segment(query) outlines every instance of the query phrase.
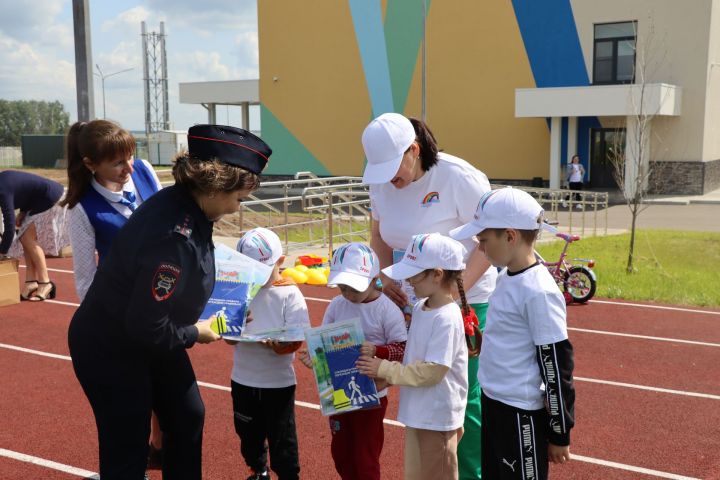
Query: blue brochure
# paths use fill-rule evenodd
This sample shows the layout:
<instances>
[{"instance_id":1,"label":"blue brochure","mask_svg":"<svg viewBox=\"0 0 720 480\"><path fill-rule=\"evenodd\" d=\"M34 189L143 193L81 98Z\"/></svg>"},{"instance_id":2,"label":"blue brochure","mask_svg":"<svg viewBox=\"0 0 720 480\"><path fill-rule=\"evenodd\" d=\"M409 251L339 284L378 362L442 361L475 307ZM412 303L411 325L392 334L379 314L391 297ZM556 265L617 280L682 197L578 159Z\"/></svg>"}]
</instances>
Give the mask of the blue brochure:
<instances>
[{"instance_id":1,"label":"blue brochure","mask_svg":"<svg viewBox=\"0 0 720 480\"><path fill-rule=\"evenodd\" d=\"M250 303L260 289L268 281L272 268L227 247L218 244L215 253L216 282L210 297L200 318L205 319L214 318L212 329L225 338L234 339L242 334Z\"/></svg>"},{"instance_id":2,"label":"blue brochure","mask_svg":"<svg viewBox=\"0 0 720 480\"><path fill-rule=\"evenodd\" d=\"M362 409L379 407L380 403L374 381L359 372L355 364L360 355L360 350L364 337L359 320L340 322L306 330L305 334L320 396L321 410L324 415L333 415Z\"/></svg>"}]
</instances>

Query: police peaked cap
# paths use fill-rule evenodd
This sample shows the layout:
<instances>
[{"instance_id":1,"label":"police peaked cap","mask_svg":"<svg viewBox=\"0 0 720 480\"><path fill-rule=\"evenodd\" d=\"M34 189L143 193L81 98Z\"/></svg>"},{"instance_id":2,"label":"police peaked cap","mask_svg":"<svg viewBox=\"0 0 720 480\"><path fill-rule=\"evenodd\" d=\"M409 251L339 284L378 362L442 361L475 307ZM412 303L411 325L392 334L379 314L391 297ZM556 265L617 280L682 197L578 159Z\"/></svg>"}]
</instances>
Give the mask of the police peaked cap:
<instances>
[{"instance_id":1,"label":"police peaked cap","mask_svg":"<svg viewBox=\"0 0 720 480\"><path fill-rule=\"evenodd\" d=\"M229 126L201 124L190 127L188 131L188 149L191 157L207 160L216 158L224 163L237 166L256 174L260 174L265 167L272 152L271 148L260 138L246 130Z\"/></svg>"}]
</instances>

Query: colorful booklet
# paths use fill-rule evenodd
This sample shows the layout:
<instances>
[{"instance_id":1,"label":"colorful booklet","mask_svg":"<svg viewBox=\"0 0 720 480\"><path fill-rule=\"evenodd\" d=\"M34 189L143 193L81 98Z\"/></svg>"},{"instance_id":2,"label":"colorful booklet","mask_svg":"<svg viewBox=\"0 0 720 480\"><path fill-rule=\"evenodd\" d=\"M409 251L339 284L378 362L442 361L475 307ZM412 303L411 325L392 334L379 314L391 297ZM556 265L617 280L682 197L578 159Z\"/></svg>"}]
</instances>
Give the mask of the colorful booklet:
<instances>
[{"instance_id":1,"label":"colorful booklet","mask_svg":"<svg viewBox=\"0 0 720 480\"><path fill-rule=\"evenodd\" d=\"M363 409L379 407L380 403L374 381L359 372L355 364L360 355L360 348L364 340L364 336L359 319L355 319L305 330L308 351L312 362L319 393L322 414L328 416Z\"/></svg>"},{"instance_id":2,"label":"colorful booklet","mask_svg":"<svg viewBox=\"0 0 720 480\"><path fill-rule=\"evenodd\" d=\"M214 318L212 329L225 338L236 339L242 334L250 303L260 289L268 280L272 271L272 267L263 264L226 246L219 244L215 250L216 283L210 297L200 318L205 319Z\"/></svg>"}]
</instances>

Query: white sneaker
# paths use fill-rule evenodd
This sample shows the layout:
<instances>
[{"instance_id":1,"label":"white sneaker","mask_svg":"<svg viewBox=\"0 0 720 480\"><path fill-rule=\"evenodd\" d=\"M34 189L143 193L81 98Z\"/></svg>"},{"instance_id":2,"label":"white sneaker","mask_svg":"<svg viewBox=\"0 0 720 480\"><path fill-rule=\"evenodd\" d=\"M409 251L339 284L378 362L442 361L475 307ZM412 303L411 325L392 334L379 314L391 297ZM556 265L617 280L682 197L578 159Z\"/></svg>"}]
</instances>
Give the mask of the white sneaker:
<instances>
[{"instance_id":1,"label":"white sneaker","mask_svg":"<svg viewBox=\"0 0 720 480\"><path fill-rule=\"evenodd\" d=\"M563 201L561 204L563 208L567 208L568 205L566 201Z\"/></svg>"},{"instance_id":2,"label":"white sneaker","mask_svg":"<svg viewBox=\"0 0 720 480\"><path fill-rule=\"evenodd\" d=\"M580 210L581 208L582 210L582 205L578 203L577 205L576 203L576 209Z\"/></svg>"}]
</instances>

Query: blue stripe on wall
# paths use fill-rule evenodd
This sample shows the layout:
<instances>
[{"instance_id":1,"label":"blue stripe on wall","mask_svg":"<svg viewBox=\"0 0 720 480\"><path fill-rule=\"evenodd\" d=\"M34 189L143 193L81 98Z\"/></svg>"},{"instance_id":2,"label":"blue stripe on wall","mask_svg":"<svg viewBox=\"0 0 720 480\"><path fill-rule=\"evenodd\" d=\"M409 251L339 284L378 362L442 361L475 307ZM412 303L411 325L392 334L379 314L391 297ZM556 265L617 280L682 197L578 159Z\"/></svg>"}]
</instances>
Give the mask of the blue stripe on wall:
<instances>
[{"instance_id":1,"label":"blue stripe on wall","mask_svg":"<svg viewBox=\"0 0 720 480\"><path fill-rule=\"evenodd\" d=\"M361 57L372 108L372 116L376 117L383 113L394 111L392 88L388 63L386 44L382 18L381 0L349 0L349 4L357 41Z\"/></svg>"},{"instance_id":2,"label":"blue stripe on wall","mask_svg":"<svg viewBox=\"0 0 720 480\"><path fill-rule=\"evenodd\" d=\"M587 72L571 5L569 0L512 0L513 6L528 58L537 87L590 86L589 76ZM601 128L597 117L580 117L578 121L578 154L588 172L590 128ZM563 164L567 156L567 119L563 119Z\"/></svg>"},{"instance_id":3,"label":"blue stripe on wall","mask_svg":"<svg viewBox=\"0 0 720 480\"><path fill-rule=\"evenodd\" d=\"M537 87L586 86L589 82L572 10L569 0L512 0L513 5L520 30Z\"/></svg>"}]
</instances>

